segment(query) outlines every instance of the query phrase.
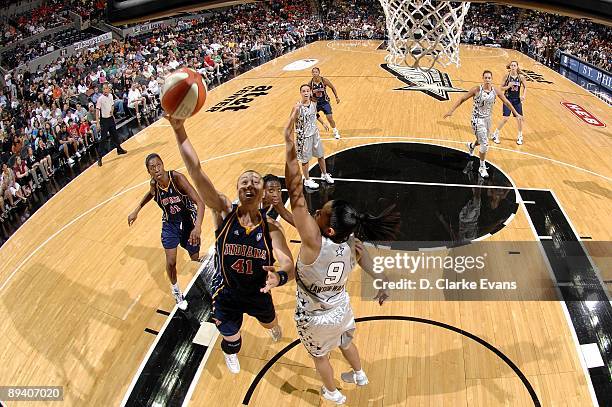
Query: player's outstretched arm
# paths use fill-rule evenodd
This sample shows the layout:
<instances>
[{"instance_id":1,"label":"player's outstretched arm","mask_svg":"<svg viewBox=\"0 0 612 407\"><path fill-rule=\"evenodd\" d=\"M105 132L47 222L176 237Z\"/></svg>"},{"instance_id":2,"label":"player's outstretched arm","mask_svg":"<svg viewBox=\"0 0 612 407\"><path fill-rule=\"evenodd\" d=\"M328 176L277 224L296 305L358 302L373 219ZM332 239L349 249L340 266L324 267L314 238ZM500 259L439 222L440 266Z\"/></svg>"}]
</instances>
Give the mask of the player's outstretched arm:
<instances>
[{"instance_id":1,"label":"player's outstretched arm","mask_svg":"<svg viewBox=\"0 0 612 407\"><path fill-rule=\"evenodd\" d=\"M302 241L302 247L312 251L318 255L321 243L321 236L319 228L315 221L310 214L303 193L302 176L296 153L293 134L294 130L294 123L298 112L299 106L296 105L293 109L288 122L284 130L286 149L285 182L288 190L293 217L294 222Z\"/></svg>"},{"instance_id":2,"label":"player's outstretched arm","mask_svg":"<svg viewBox=\"0 0 612 407\"><path fill-rule=\"evenodd\" d=\"M284 206L281 201L281 203L274 205L274 207L277 212L281 217L283 219L288 223L294 227L295 227L295 224L292 213Z\"/></svg>"},{"instance_id":3,"label":"player's outstretched arm","mask_svg":"<svg viewBox=\"0 0 612 407\"><path fill-rule=\"evenodd\" d=\"M452 107L444 116L444 118L452 116L452 115L457 108L463 103L476 95L479 89L479 87L473 87L470 91L466 93L454 103Z\"/></svg>"},{"instance_id":4,"label":"player's outstretched arm","mask_svg":"<svg viewBox=\"0 0 612 407\"><path fill-rule=\"evenodd\" d=\"M287 244L285 236L280 226L276 221L269 219L268 223L274 256L279 266L278 270L272 266L264 266L264 268L268 273L265 286L259 291L264 292L268 292L273 288L286 283L294 277L295 271L294 261L290 250ZM287 278L281 283L281 278L280 271L285 271Z\"/></svg>"},{"instance_id":5,"label":"player's outstretched arm","mask_svg":"<svg viewBox=\"0 0 612 407\"><path fill-rule=\"evenodd\" d=\"M148 193L144 196L139 204L128 216L128 226L131 226L136 220L140 210L152 199L154 198L155 194L155 189L154 185L155 181L151 180L150 185L150 189Z\"/></svg>"},{"instance_id":6,"label":"player's outstretched arm","mask_svg":"<svg viewBox=\"0 0 612 407\"><path fill-rule=\"evenodd\" d=\"M517 119L522 120L522 115L519 114L511 103L502 92L498 89L496 89L496 93L498 97L511 111L515 116Z\"/></svg>"},{"instance_id":7,"label":"player's outstretched arm","mask_svg":"<svg viewBox=\"0 0 612 407\"><path fill-rule=\"evenodd\" d=\"M377 273L374 270L374 263L369 253L361 241L355 238L355 250L357 255L358 263L363 270L370 276L374 279L381 279L385 282L388 282L389 280L384 271ZM377 294L374 298L378 300L381 306L388 297L390 296L385 288L379 290Z\"/></svg>"},{"instance_id":8,"label":"player's outstretched arm","mask_svg":"<svg viewBox=\"0 0 612 407\"><path fill-rule=\"evenodd\" d=\"M329 87L332 91L336 99L336 103L339 104L340 102L339 95L338 97L337 91L333 84L327 78L323 78L323 81L325 85Z\"/></svg>"},{"instance_id":9,"label":"player's outstretched arm","mask_svg":"<svg viewBox=\"0 0 612 407\"><path fill-rule=\"evenodd\" d=\"M222 216L221 214L229 212L232 208L228 208L225 202L217 191L209 178L202 169L198 155L188 138L186 132L184 125L184 120L175 119L170 117L166 117L170 123L174 131L181 156L185 164L189 174L194 182L197 191L200 195L204 203L215 212L217 216Z\"/></svg>"},{"instance_id":10,"label":"player's outstretched arm","mask_svg":"<svg viewBox=\"0 0 612 407\"><path fill-rule=\"evenodd\" d=\"M184 175L174 170L174 178L181 193L186 195L196 204L197 210L196 219L194 223L194 227L190 235L189 243L193 245L198 245L200 242L201 226L205 211L205 205L202 198L200 196Z\"/></svg>"}]
</instances>

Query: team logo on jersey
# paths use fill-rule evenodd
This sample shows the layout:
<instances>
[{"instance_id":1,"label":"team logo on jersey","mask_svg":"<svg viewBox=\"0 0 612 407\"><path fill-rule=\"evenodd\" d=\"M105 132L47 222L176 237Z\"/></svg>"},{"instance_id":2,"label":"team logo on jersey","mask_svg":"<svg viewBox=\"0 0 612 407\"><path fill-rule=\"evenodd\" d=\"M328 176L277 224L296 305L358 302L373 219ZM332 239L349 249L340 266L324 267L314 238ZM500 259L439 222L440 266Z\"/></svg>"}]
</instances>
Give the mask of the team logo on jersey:
<instances>
[{"instance_id":1,"label":"team logo on jersey","mask_svg":"<svg viewBox=\"0 0 612 407\"><path fill-rule=\"evenodd\" d=\"M449 93L454 92L467 92L464 89L453 87L452 82L448 74L440 71L434 68L427 70L422 70L410 67L401 66L386 64L381 64L381 67L396 76L396 78L408 85L400 88L396 88L393 90L401 90L420 91L440 101L445 101L449 100Z\"/></svg>"},{"instance_id":2,"label":"team logo on jersey","mask_svg":"<svg viewBox=\"0 0 612 407\"><path fill-rule=\"evenodd\" d=\"M256 237L256 241L260 242L258 241L260 241L262 237L262 233L260 232L258 233L257 233Z\"/></svg>"},{"instance_id":3,"label":"team logo on jersey","mask_svg":"<svg viewBox=\"0 0 612 407\"><path fill-rule=\"evenodd\" d=\"M284 67L283 68L284 71L295 71L304 70L309 68L315 65L318 61L317 59L304 59L296 61L295 61L289 64Z\"/></svg>"},{"instance_id":4,"label":"team logo on jersey","mask_svg":"<svg viewBox=\"0 0 612 407\"><path fill-rule=\"evenodd\" d=\"M239 235L239 231L238 230L234 230L234 235L238 236Z\"/></svg>"}]
</instances>

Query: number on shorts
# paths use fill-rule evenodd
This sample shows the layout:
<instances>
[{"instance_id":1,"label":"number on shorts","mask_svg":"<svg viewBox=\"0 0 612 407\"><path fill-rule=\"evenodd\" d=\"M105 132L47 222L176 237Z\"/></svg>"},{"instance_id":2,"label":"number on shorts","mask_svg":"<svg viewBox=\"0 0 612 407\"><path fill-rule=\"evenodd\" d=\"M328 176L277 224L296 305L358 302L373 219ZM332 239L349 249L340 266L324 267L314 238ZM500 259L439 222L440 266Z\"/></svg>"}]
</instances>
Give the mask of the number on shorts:
<instances>
[{"instance_id":1,"label":"number on shorts","mask_svg":"<svg viewBox=\"0 0 612 407\"><path fill-rule=\"evenodd\" d=\"M341 280L345 266L344 262L332 262L329 266L327 272L327 277L324 281L325 284L336 284Z\"/></svg>"},{"instance_id":2,"label":"number on shorts","mask_svg":"<svg viewBox=\"0 0 612 407\"><path fill-rule=\"evenodd\" d=\"M231 268L237 272L237 273L244 274L253 274L252 269L252 261L250 260L238 259L232 264ZM242 266L246 265L246 268Z\"/></svg>"}]
</instances>

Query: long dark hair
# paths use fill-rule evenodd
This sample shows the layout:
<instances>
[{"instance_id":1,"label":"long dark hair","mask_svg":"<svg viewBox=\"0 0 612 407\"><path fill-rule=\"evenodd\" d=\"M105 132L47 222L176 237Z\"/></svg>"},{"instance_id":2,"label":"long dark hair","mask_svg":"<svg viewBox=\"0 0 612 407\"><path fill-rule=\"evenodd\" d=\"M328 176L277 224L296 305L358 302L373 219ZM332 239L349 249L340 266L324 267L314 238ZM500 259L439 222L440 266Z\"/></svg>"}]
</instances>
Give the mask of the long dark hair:
<instances>
[{"instance_id":1,"label":"long dark hair","mask_svg":"<svg viewBox=\"0 0 612 407\"><path fill-rule=\"evenodd\" d=\"M360 213L348 202L344 200L332 200L330 220L330 227L334 229L335 235L330 239L336 243L340 243L346 241L353 232L359 240L374 241L385 241L392 240L397 236L400 226L400 215L393 204L376 216L366 213Z\"/></svg>"}]
</instances>

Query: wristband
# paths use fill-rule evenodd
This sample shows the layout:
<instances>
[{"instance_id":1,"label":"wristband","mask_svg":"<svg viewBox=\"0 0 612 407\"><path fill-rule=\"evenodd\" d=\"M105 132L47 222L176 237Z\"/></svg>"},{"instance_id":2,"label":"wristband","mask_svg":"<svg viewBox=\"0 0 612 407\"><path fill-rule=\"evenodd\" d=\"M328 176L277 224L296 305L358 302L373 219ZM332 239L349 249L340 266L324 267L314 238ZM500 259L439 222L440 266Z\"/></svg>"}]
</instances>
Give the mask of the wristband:
<instances>
[{"instance_id":1,"label":"wristband","mask_svg":"<svg viewBox=\"0 0 612 407\"><path fill-rule=\"evenodd\" d=\"M280 281L279 282L278 286L281 286L288 282L288 276L287 272L281 270L277 272Z\"/></svg>"}]
</instances>

